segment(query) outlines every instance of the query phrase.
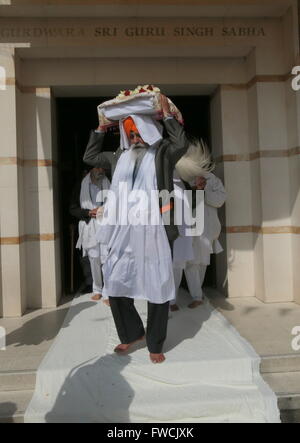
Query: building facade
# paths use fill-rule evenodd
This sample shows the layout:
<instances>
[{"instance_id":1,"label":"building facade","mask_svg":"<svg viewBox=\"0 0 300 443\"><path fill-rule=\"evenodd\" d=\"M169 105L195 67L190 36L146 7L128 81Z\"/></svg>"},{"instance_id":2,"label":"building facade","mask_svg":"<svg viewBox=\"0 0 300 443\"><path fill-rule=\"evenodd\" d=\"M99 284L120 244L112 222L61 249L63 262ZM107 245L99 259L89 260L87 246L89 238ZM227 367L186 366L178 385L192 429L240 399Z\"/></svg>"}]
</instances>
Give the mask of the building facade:
<instances>
[{"instance_id":1,"label":"building facade","mask_svg":"<svg viewBox=\"0 0 300 443\"><path fill-rule=\"evenodd\" d=\"M219 0L79 1L42 1L1 1L0 12L0 199L1 203L0 224L0 317L21 316L27 308L56 307L62 294L61 242L59 196L56 97L78 97L115 96L121 89L139 84L156 84L168 95L210 96L210 124L212 153L216 163L216 174L223 180L228 193L225 209L220 212L224 229L220 239L225 251L216 258L217 288L229 297L255 297L267 303L293 301L300 304L300 93L296 75L300 73L299 42L299 6L297 0Z\"/></svg>"}]
</instances>

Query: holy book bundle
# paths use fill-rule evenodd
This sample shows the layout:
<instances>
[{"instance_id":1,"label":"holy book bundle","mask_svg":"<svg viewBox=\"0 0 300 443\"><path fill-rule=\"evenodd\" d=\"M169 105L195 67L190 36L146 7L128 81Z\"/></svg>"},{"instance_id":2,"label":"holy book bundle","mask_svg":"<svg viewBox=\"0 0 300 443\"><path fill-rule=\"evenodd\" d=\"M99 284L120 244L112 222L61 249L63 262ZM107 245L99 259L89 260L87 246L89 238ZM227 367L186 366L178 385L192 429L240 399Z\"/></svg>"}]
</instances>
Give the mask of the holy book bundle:
<instances>
[{"instance_id":1,"label":"holy book bundle","mask_svg":"<svg viewBox=\"0 0 300 443\"><path fill-rule=\"evenodd\" d=\"M159 120L163 118L161 99L161 93L160 89L152 85L146 85L142 86L139 86L133 90L125 90L120 92L114 99L105 102L97 106L100 126L104 130L118 126L120 120L129 116L130 115L150 115ZM181 113L172 101L168 99L169 102L171 115L175 117L183 125L183 119Z\"/></svg>"}]
</instances>

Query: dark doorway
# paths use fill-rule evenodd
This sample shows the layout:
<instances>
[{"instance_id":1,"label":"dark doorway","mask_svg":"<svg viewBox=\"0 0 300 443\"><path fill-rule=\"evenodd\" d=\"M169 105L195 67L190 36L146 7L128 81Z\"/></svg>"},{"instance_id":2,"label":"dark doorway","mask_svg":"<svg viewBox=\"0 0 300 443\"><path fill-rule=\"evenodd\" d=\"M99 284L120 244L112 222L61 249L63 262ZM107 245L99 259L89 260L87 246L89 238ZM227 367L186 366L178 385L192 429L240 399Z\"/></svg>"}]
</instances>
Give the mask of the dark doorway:
<instances>
[{"instance_id":1,"label":"dark doorway","mask_svg":"<svg viewBox=\"0 0 300 443\"><path fill-rule=\"evenodd\" d=\"M70 199L76 183L82 179L84 171L88 169L82 160L90 131L98 126L97 106L104 101L112 97L83 98L73 97L71 98L56 98L58 154L60 197L60 230L62 243L63 283L64 293L70 293L71 283L71 227L76 228L79 222L72 218L69 212ZM202 138L210 145L210 98L206 96L169 96L182 112L184 118L186 131L190 136ZM74 251L74 290L78 289L84 279L79 262L79 252ZM105 150L116 150L119 142L119 135L111 132L105 136ZM206 275L205 286L215 286L215 266L210 266ZM77 240L77 234L75 230L74 244Z\"/></svg>"}]
</instances>

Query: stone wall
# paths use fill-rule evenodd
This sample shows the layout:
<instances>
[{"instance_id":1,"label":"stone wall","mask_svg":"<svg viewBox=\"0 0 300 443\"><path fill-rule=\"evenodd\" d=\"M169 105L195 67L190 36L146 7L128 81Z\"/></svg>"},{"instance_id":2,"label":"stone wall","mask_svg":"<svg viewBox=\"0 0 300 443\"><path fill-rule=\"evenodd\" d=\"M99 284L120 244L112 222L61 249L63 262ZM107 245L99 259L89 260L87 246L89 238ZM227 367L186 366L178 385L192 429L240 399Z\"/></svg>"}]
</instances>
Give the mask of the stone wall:
<instances>
[{"instance_id":1,"label":"stone wall","mask_svg":"<svg viewBox=\"0 0 300 443\"><path fill-rule=\"evenodd\" d=\"M61 295L60 237L58 218L57 152L54 107L55 93L62 95L71 91L104 91L112 95L121 88L146 83L158 84L166 93L191 94L207 93L211 96L212 151L217 164L216 172L223 180L228 193L227 205L219 212L224 228L221 237L224 253L217 256L217 287L230 297L256 297L265 302L300 301L300 236L299 158L300 134L300 94L291 88L291 72L299 53L298 36L295 32L295 10L292 6L282 17L257 18L193 19L156 18L154 26L149 19L78 19L53 18L45 20L34 18L0 18L0 131L2 138L0 161L0 196L1 200L0 231L1 244L0 255L0 316L19 316L28 308L55 307ZM42 29L42 35L37 35L37 29Z\"/></svg>"}]
</instances>

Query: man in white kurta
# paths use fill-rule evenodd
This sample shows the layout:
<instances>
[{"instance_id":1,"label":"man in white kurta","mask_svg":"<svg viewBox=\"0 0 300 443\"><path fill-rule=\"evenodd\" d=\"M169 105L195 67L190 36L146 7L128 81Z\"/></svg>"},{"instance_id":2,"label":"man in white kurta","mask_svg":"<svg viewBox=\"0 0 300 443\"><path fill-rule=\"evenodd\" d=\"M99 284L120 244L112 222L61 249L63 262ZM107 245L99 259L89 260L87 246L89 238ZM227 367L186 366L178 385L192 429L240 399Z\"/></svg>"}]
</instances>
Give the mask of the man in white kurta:
<instances>
[{"instance_id":1,"label":"man in white kurta","mask_svg":"<svg viewBox=\"0 0 300 443\"><path fill-rule=\"evenodd\" d=\"M110 183L106 176L105 176L103 168L93 168L85 177L82 181L80 193L80 204L81 208L88 211L89 220L81 220L79 223L79 237L76 247L83 250L83 256L88 256L89 258L93 282L93 300L98 300L102 297L103 287L102 271L101 269L106 253L105 245L101 245L96 238L97 223L96 222L96 214L99 208L103 206L105 198L105 191L109 189Z\"/></svg>"},{"instance_id":2,"label":"man in white kurta","mask_svg":"<svg viewBox=\"0 0 300 443\"><path fill-rule=\"evenodd\" d=\"M172 277L172 261L170 248L159 210L158 198L150 199L151 191L157 191L157 186L155 168L155 147L136 148L132 147L122 154L122 158L118 163L114 175L110 191L118 195L117 211L115 215L120 223L113 226L109 224L109 217L115 210L109 206L115 201L108 201L105 207L103 224L108 223L99 229L99 238L106 239L109 254L103 266L105 284L103 295L111 297L125 297L135 299L144 299L156 304L162 304L171 300L174 294L174 283ZM141 160L139 170L134 175L134 169L138 159ZM157 224L150 224L155 217ZM128 190L130 197L127 199L125 194ZM118 205L122 201L127 201L124 205ZM107 214L108 219L104 221Z\"/></svg>"},{"instance_id":3,"label":"man in white kurta","mask_svg":"<svg viewBox=\"0 0 300 443\"><path fill-rule=\"evenodd\" d=\"M186 236L186 230L188 227L185 222L184 211L190 210L189 203L184 194L186 188L177 171L174 171L174 186L175 198L177 202L175 212L176 214L176 208L179 212L179 205L181 209L178 215L178 220L179 237L174 241L173 262L175 288L175 293L177 296L182 278L183 272L185 270L187 262L194 259L193 242L193 236ZM175 297L170 303L170 311L176 311L179 309L176 303Z\"/></svg>"},{"instance_id":4,"label":"man in white kurta","mask_svg":"<svg viewBox=\"0 0 300 443\"><path fill-rule=\"evenodd\" d=\"M185 261L178 263L178 259L174 256L174 271L176 290L177 295L184 270L190 294L194 301L188 307L195 308L203 303L203 296L202 287L204 280L207 267L210 263L210 258L211 254L217 254L223 251L218 238L221 231L221 225L218 216L218 208L222 207L226 199L226 192L221 180L211 172L205 174L205 177L197 177L193 185L199 190L204 190L204 233L200 236L196 236L192 238L193 258L189 258ZM191 237L186 237L181 240L186 243L185 248L190 244ZM176 299L171 302L171 310L178 310L176 303Z\"/></svg>"}]
</instances>

